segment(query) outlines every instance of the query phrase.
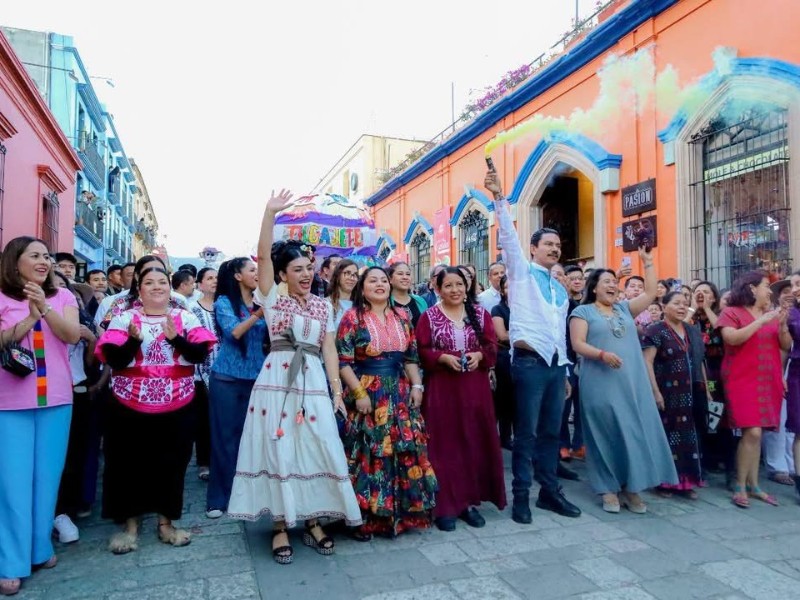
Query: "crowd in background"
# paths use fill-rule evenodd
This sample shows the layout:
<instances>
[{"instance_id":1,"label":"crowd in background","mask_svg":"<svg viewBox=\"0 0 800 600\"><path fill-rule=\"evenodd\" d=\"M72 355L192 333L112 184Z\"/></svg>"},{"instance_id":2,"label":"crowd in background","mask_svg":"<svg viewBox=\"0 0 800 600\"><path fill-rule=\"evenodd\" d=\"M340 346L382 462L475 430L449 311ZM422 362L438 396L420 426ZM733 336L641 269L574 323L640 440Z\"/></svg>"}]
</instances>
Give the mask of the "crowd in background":
<instances>
[{"instance_id":1,"label":"crowd in background","mask_svg":"<svg viewBox=\"0 0 800 600\"><path fill-rule=\"evenodd\" d=\"M642 490L696 499L710 472L725 472L735 506L746 509L753 498L776 506L779 499L758 487L763 446L770 479L800 488L800 365L793 342L800 340L800 272L775 283L763 272L742 273L727 291L707 281L658 280L651 249L640 248L640 276L627 261L617 270L560 264L559 232L545 228L532 235L529 257L517 238L495 173L489 172L485 185L495 196L505 260L489 265L486 289L481 289L474 265L434 265L428 281L415 291L408 263L368 267L332 254L317 264L311 245L272 240L275 214L291 203L291 193L273 194L264 213L257 259L237 257L214 269L184 265L172 274L158 256L87 273L78 283L74 255L50 252L41 240L24 236L6 244L0 262L0 535L0 594L13 595L33 570L57 565L51 534L65 544L79 540L78 521L92 513L102 461L102 515L121 525L109 541L109 550L119 555L137 550L142 515L157 514L157 538L176 547L191 543L190 533L175 526L182 513L184 478L193 453L199 478L207 482L207 518L272 519L274 561L285 565L294 559L289 529L303 522L302 542L322 554L334 553L335 541L322 525L339 523L357 541L432 526L451 532L460 520L475 528L485 523L478 509L482 501L506 508L502 448L512 452L512 519L530 524L529 492L534 478L540 486L536 507L576 518L582 511L565 497L557 479L579 477L564 462L586 460L589 483L607 512L647 512Z\"/></svg>"}]
</instances>

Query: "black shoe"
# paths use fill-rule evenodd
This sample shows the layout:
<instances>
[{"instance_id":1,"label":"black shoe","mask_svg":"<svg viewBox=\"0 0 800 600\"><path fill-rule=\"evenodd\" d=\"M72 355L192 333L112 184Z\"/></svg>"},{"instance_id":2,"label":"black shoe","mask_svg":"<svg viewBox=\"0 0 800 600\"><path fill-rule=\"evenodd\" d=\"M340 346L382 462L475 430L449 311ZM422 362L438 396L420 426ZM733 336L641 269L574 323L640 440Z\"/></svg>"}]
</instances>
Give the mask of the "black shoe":
<instances>
[{"instance_id":1,"label":"black shoe","mask_svg":"<svg viewBox=\"0 0 800 600\"><path fill-rule=\"evenodd\" d=\"M568 468L559 462L557 468L556 476L559 478L567 480L576 481L580 480L579 474L576 472Z\"/></svg>"},{"instance_id":2,"label":"black shoe","mask_svg":"<svg viewBox=\"0 0 800 600\"><path fill-rule=\"evenodd\" d=\"M549 491L541 488L536 503L536 507L554 512L562 516L576 518L581 515L581 510L566 499L560 487L553 491Z\"/></svg>"},{"instance_id":3,"label":"black shoe","mask_svg":"<svg viewBox=\"0 0 800 600\"><path fill-rule=\"evenodd\" d=\"M800 493L800 475L793 475L793 477L796 489L799 495Z\"/></svg>"},{"instance_id":4,"label":"black shoe","mask_svg":"<svg viewBox=\"0 0 800 600\"><path fill-rule=\"evenodd\" d=\"M468 508L459 515L459 518L467 523L471 527L479 528L484 527L486 523L485 520L475 508Z\"/></svg>"},{"instance_id":5,"label":"black shoe","mask_svg":"<svg viewBox=\"0 0 800 600\"><path fill-rule=\"evenodd\" d=\"M443 517L435 519L435 524L439 530L447 532L451 532L456 530L456 519L451 517Z\"/></svg>"},{"instance_id":6,"label":"black shoe","mask_svg":"<svg viewBox=\"0 0 800 600\"><path fill-rule=\"evenodd\" d=\"M532 517L527 494L524 496L515 497L513 501L512 510L512 520L521 524L532 524Z\"/></svg>"}]
</instances>

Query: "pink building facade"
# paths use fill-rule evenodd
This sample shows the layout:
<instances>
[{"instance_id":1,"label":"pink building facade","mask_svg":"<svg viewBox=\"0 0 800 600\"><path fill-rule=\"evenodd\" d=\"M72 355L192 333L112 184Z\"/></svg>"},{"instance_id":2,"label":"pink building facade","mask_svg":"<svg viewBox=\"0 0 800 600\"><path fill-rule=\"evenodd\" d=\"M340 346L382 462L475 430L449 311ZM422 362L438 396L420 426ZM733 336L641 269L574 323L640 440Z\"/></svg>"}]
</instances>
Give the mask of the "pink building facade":
<instances>
[{"instance_id":1,"label":"pink building facade","mask_svg":"<svg viewBox=\"0 0 800 600\"><path fill-rule=\"evenodd\" d=\"M0 249L13 238L23 235L31 235L45 239L52 252L73 250L73 229L75 218L75 192L76 172L82 167L79 159L6 38L0 32Z\"/></svg>"}]
</instances>

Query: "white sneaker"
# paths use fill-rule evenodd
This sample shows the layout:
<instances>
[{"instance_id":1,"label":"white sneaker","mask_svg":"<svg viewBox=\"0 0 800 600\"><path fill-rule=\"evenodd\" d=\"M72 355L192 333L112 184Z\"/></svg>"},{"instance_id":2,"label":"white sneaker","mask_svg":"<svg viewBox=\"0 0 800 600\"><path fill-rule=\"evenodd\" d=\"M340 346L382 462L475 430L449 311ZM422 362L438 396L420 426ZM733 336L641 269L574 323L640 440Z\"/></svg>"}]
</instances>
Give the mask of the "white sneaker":
<instances>
[{"instance_id":1,"label":"white sneaker","mask_svg":"<svg viewBox=\"0 0 800 600\"><path fill-rule=\"evenodd\" d=\"M206 517L210 519L217 519L223 516L223 511L218 509L212 509L206 511Z\"/></svg>"},{"instance_id":2,"label":"white sneaker","mask_svg":"<svg viewBox=\"0 0 800 600\"><path fill-rule=\"evenodd\" d=\"M79 540L79 530L67 514L62 514L55 517L54 523L54 527L58 534L58 538L60 542L66 544L76 542Z\"/></svg>"}]
</instances>

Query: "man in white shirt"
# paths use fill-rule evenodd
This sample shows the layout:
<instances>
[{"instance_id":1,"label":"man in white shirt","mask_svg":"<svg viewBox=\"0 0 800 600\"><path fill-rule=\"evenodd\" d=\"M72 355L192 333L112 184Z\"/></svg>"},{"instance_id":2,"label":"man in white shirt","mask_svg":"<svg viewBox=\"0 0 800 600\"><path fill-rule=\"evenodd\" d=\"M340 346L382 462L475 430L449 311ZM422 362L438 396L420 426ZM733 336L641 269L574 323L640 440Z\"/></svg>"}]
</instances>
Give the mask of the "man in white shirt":
<instances>
[{"instance_id":1,"label":"man in white shirt","mask_svg":"<svg viewBox=\"0 0 800 600\"><path fill-rule=\"evenodd\" d=\"M506 273L505 265L501 262L494 262L489 267L489 287L477 297L479 304L490 313L493 308L500 303L500 281Z\"/></svg>"},{"instance_id":2,"label":"man in white shirt","mask_svg":"<svg viewBox=\"0 0 800 600\"><path fill-rule=\"evenodd\" d=\"M534 461L536 465L536 479L541 485L536 506L569 517L579 517L582 511L566 499L558 482L560 430L565 398L568 394L567 370L566 321L569 303L566 288L551 276L550 269L560 260L561 246L558 232L544 227L533 234L530 247L532 262L528 262L518 239L497 173L490 169L485 178L485 186L494 196L499 227L498 240L503 249L508 278L510 314L509 333L512 357L512 375L515 391L515 424L512 460L513 490L512 520L526 525L532 522L529 500Z\"/></svg>"}]
</instances>

